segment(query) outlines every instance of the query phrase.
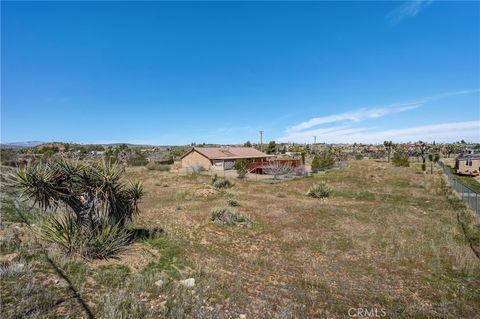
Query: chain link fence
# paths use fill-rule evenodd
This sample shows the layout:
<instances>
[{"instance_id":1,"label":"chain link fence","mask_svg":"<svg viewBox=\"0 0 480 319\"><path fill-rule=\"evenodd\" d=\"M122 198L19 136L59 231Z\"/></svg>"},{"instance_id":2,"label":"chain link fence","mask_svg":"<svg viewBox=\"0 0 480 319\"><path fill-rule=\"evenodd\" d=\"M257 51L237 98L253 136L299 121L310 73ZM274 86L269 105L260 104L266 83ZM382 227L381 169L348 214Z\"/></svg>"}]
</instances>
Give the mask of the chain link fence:
<instances>
[{"instance_id":1,"label":"chain link fence","mask_svg":"<svg viewBox=\"0 0 480 319\"><path fill-rule=\"evenodd\" d=\"M439 161L438 163L442 168L448 179L450 184L453 188L467 205L475 212L480 216L480 195L466 186L457 179L455 177L450 171L450 167L443 163L444 162Z\"/></svg>"}]
</instances>

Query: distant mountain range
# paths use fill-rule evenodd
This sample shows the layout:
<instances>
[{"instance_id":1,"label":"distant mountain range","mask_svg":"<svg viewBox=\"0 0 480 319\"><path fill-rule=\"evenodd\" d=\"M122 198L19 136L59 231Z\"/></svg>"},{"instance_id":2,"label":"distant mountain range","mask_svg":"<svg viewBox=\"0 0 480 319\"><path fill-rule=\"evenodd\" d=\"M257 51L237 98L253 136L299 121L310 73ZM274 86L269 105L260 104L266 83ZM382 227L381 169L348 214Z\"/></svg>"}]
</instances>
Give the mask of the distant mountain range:
<instances>
[{"instance_id":1,"label":"distant mountain range","mask_svg":"<svg viewBox=\"0 0 480 319\"><path fill-rule=\"evenodd\" d=\"M5 148L23 148L34 147L45 143L46 142L36 141L27 141L23 142L18 142L6 143L2 143L1 142L0 147Z\"/></svg>"}]
</instances>

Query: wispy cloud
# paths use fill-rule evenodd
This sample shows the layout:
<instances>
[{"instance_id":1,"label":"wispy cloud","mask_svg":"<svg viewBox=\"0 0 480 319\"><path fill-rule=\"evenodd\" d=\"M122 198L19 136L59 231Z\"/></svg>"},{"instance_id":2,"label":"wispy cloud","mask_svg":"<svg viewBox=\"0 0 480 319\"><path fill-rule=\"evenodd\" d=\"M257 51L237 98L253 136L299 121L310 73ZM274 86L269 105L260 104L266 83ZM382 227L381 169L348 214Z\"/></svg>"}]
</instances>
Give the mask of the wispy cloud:
<instances>
[{"instance_id":1,"label":"wispy cloud","mask_svg":"<svg viewBox=\"0 0 480 319\"><path fill-rule=\"evenodd\" d=\"M392 24L397 24L403 20L403 19L416 16L419 13L433 2L433 0L411 0L413 1L408 1L391 11L387 16Z\"/></svg>"},{"instance_id":2,"label":"wispy cloud","mask_svg":"<svg viewBox=\"0 0 480 319\"><path fill-rule=\"evenodd\" d=\"M391 114L403 112L417 108L428 102L437 100L453 96L479 92L480 89L474 89L470 90L467 90L448 92L436 95L421 98L416 100L396 103L382 106L363 108L348 112L313 118L311 119L295 125L287 129L287 133L293 133L312 128L313 127L324 124L328 124L342 122L360 122L364 120L380 118Z\"/></svg>"},{"instance_id":3,"label":"wispy cloud","mask_svg":"<svg viewBox=\"0 0 480 319\"><path fill-rule=\"evenodd\" d=\"M348 121L359 122L366 119L370 119L377 118L385 116L389 114L402 112L416 108L420 106L420 102L419 104L414 102L401 105L391 105L387 107L373 108L364 108L349 112L338 114L331 115L323 117L317 117L293 126L286 131L291 132L295 132L307 129L316 126L324 124L333 123L344 121Z\"/></svg>"},{"instance_id":4,"label":"wispy cloud","mask_svg":"<svg viewBox=\"0 0 480 319\"><path fill-rule=\"evenodd\" d=\"M311 142L314 135L320 137L321 142L334 143L359 142L364 143L379 143L385 140L391 140L395 142L404 142L422 140L444 142L449 142L458 140L458 138L475 141L480 141L480 121L467 121L465 122L458 122L419 126L406 128L386 130L373 130L369 128L355 128L342 126L342 127L329 128L328 131L323 129L308 131L286 136L279 138L278 141L283 142L293 141L298 142Z\"/></svg>"},{"instance_id":5,"label":"wispy cloud","mask_svg":"<svg viewBox=\"0 0 480 319\"><path fill-rule=\"evenodd\" d=\"M447 141L460 137L465 138L472 138L476 141L480 140L480 121L473 121L427 125L416 127L393 129L395 130L382 130L375 127L369 126L368 127L359 125L360 122L370 119L377 119L391 114L403 112L420 107L426 103L454 96L480 92L480 88L460 91L448 92L430 96L407 102L396 103L388 105L358 109L353 111L313 118L290 127L285 130L285 135L276 140L280 142L311 142L313 136L317 136L318 141L335 143L346 142L358 142L373 143L380 142L386 139L397 141L405 141L423 139L429 140L434 139L443 139Z\"/></svg>"}]
</instances>

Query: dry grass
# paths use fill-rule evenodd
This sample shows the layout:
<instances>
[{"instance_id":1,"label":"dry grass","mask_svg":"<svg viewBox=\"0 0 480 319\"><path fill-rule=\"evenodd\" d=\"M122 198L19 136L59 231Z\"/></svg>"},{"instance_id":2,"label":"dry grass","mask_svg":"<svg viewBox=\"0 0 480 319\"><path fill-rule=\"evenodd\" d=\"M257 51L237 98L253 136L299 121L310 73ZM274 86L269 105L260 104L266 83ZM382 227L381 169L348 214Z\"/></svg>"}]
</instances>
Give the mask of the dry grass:
<instances>
[{"instance_id":1,"label":"dry grass","mask_svg":"<svg viewBox=\"0 0 480 319\"><path fill-rule=\"evenodd\" d=\"M349 167L313 177L272 184L259 180L235 181L234 188L198 195L199 189L208 189L209 176L187 176L169 172L135 169L128 172L129 178L142 180L147 192L140 206L142 213L132 226L139 229L162 228L163 233L136 244L134 251L119 260L97 265L71 260L59 260L99 317L109 318L116 317L160 318L165 317L236 318L243 313L249 318L309 318L316 317L345 318L350 308L384 308L388 318L421 317L457 318L477 316L480 305L480 263L466 242L454 211L441 189L441 175L417 174L421 167L398 168L384 162L364 160L351 162ZM212 207L223 206L230 197L241 203L237 211L257 221L254 228L228 227L210 223ZM324 180L332 190L331 196L323 199L308 198L305 194L309 186ZM196 278L196 285L192 290L178 286L177 279ZM140 263L135 263L142 248L146 251ZM166 283L161 287L153 284L160 279Z\"/></svg>"}]
</instances>

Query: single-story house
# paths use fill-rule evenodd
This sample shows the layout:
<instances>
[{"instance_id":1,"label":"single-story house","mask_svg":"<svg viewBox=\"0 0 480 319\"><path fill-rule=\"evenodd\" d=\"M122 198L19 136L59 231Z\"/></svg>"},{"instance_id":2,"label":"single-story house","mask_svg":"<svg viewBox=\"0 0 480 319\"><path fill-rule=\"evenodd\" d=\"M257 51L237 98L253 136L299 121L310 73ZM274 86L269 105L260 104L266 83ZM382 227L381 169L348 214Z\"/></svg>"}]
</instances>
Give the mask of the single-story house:
<instances>
[{"instance_id":1,"label":"single-story house","mask_svg":"<svg viewBox=\"0 0 480 319\"><path fill-rule=\"evenodd\" d=\"M181 164L183 168L186 168L194 166L201 166L205 169L222 170L234 169L234 165L237 160L246 160L251 163L256 162L262 162L274 155L268 155L256 149L249 147L194 147L181 157Z\"/></svg>"},{"instance_id":2,"label":"single-story house","mask_svg":"<svg viewBox=\"0 0 480 319\"><path fill-rule=\"evenodd\" d=\"M457 174L476 176L480 175L480 154L461 154L456 158L455 163L455 167Z\"/></svg>"}]
</instances>

